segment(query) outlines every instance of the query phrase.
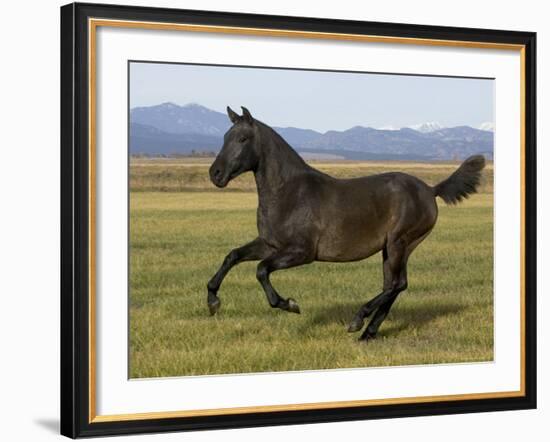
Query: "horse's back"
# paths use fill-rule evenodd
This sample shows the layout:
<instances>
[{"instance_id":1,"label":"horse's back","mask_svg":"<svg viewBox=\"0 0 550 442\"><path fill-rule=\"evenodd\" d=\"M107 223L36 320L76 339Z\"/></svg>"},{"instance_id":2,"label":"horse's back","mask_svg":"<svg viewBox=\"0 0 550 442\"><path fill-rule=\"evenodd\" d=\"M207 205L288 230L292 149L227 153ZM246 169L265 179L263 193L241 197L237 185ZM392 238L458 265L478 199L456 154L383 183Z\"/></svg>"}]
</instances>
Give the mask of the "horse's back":
<instances>
[{"instance_id":1,"label":"horse's back","mask_svg":"<svg viewBox=\"0 0 550 442\"><path fill-rule=\"evenodd\" d=\"M381 250L384 246L389 235L405 234L414 236L417 231L429 231L435 223L437 216L437 208L432 188L416 177L402 173L396 172L349 179L333 179L326 184L323 193L324 199L321 203L322 227L317 256L319 260L334 261L346 261L363 259Z\"/></svg>"}]
</instances>

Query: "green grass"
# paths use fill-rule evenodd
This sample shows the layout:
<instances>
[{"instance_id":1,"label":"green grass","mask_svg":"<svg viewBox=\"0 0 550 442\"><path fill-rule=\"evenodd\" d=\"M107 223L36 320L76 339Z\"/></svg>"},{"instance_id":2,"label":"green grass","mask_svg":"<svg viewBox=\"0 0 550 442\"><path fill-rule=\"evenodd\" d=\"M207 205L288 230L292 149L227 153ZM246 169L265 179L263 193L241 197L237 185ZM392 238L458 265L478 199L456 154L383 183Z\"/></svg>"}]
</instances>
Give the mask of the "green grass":
<instances>
[{"instance_id":1,"label":"green grass","mask_svg":"<svg viewBox=\"0 0 550 442\"><path fill-rule=\"evenodd\" d=\"M229 273L219 293L223 305L217 316L210 318L206 304L206 283L216 271L227 252L257 236L255 224L256 194L252 192L210 191L194 190L183 192L160 191L157 181L149 179L148 186L158 191L150 192L140 189L131 193L130 314L130 374L132 378L334 368L484 361L493 360L493 214L491 193L478 194L456 207L441 205L438 222L432 233L415 251L409 261L409 289L400 295L375 340L366 345L355 341L359 334L347 334L346 327L359 306L380 292L382 277L381 255L376 255L360 263L318 263L274 273L271 280L283 297L293 296L299 303L303 314L297 315L270 308L255 276L255 263L242 263ZM385 169L399 170L398 164ZM434 168L425 173L441 173ZM349 174L358 172L351 166Z\"/></svg>"}]
</instances>

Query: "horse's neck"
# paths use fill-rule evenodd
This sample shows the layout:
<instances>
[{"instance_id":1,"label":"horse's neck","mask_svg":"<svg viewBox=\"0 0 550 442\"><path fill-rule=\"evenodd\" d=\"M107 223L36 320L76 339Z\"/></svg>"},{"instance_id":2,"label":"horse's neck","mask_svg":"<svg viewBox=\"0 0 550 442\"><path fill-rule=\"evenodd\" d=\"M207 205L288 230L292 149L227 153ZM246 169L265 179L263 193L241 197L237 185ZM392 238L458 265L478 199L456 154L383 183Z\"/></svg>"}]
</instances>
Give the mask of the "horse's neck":
<instances>
[{"instance_id":1,"label":"horse's neck","mask_svg":"<svg viewBox=\"0 0 550 442\"><path fill-rule=\"evenodd\" d=\"M283 140L277 138L267 132L262 141L260 161L255 172L255 176L260 203L263 197L273 198L277 196L285 184L298 175L308 171L312 170L294 150Z\"/></svg>"}]
</instances>

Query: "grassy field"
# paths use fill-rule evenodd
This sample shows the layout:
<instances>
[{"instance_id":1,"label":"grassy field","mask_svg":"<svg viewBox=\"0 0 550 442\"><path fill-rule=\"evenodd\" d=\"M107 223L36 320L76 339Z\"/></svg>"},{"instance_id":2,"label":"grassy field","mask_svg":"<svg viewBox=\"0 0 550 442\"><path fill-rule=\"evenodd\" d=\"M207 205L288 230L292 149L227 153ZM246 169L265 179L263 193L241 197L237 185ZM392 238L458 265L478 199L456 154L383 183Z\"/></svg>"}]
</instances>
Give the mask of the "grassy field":
<instances>
[{"instance_id":1,"label":"grassy field","mask_svg":"<svg viewBox=\"0 0 550 442\"><path fill-rule=\"evenodd\" d=\"M210 160L136 160L131 164L130 343L130 377L148 377L400 365L493 360L493 220L492 165L488 166L480 193L457 207L440 206L439 220L434 230L409 259L409 289L399 297L375 340L366 345L355 341L359 334L347 334L347 325L360 305L380 292L382 277L381 255L376 255L363 262L337 264L319 263L274 273L271 280L283 297L293 296L299 303L303 314L297 315L270 308L255 276L255 263L244 263L230 271L220 291L223 306L217 316L210 318L206 304L206 284L229 250L256 237L255 214L257 199L250 174L237 179L224 190L215 189L208 181L207 170ZM398 169L416 175L433 184L449 175L457 164L331 162L314 165L336 176L356 176Z\"/></svg>"}]
</instances>

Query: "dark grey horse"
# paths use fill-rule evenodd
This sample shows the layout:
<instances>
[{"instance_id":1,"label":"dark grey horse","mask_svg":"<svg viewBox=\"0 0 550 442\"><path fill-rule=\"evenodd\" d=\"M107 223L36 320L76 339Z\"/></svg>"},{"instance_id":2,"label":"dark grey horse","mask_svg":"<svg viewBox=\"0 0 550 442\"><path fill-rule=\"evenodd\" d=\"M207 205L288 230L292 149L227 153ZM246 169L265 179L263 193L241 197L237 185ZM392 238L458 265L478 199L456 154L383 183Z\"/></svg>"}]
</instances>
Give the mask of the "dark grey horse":
<instances>
[{"instance_id":1,"label":"dark grey horse","mask_svg":"<svg viewBox=\"0 0 550 442\"><path fill-rule=\"evenodd\" d=\"M209 170L211 181L219 188L225 187L229 181L246 171L254 172L259 200L257 215L258 237L228 254L217 272L208 283L208 306L212 315L218 311L221 302L217 294L224 277L232 267L243 261L258 260L257 277L272 307L300 314L298 303L293 298L283 299L270 283L269 275L274 271L307 264L314 261L345 262L362 260L382 250L383 256L383 291L362 306L351 321L348 331L355 332L363 328L365 319L375 313L360 339L367 340L374 337L399 293L407 289L407 261L411 253L430 232L435 225L438 213L436 197L441 197L446 203L455 204L476 191L485 162L484 156L471 156L447 179L433 187L415 177L402 173L387 173L351 179L337 179L311 167L270 127L253 118L245 107L241 117L228 107L227 112L233 125L225 135L223 147Z\"/></svg>"}]
</instances>

